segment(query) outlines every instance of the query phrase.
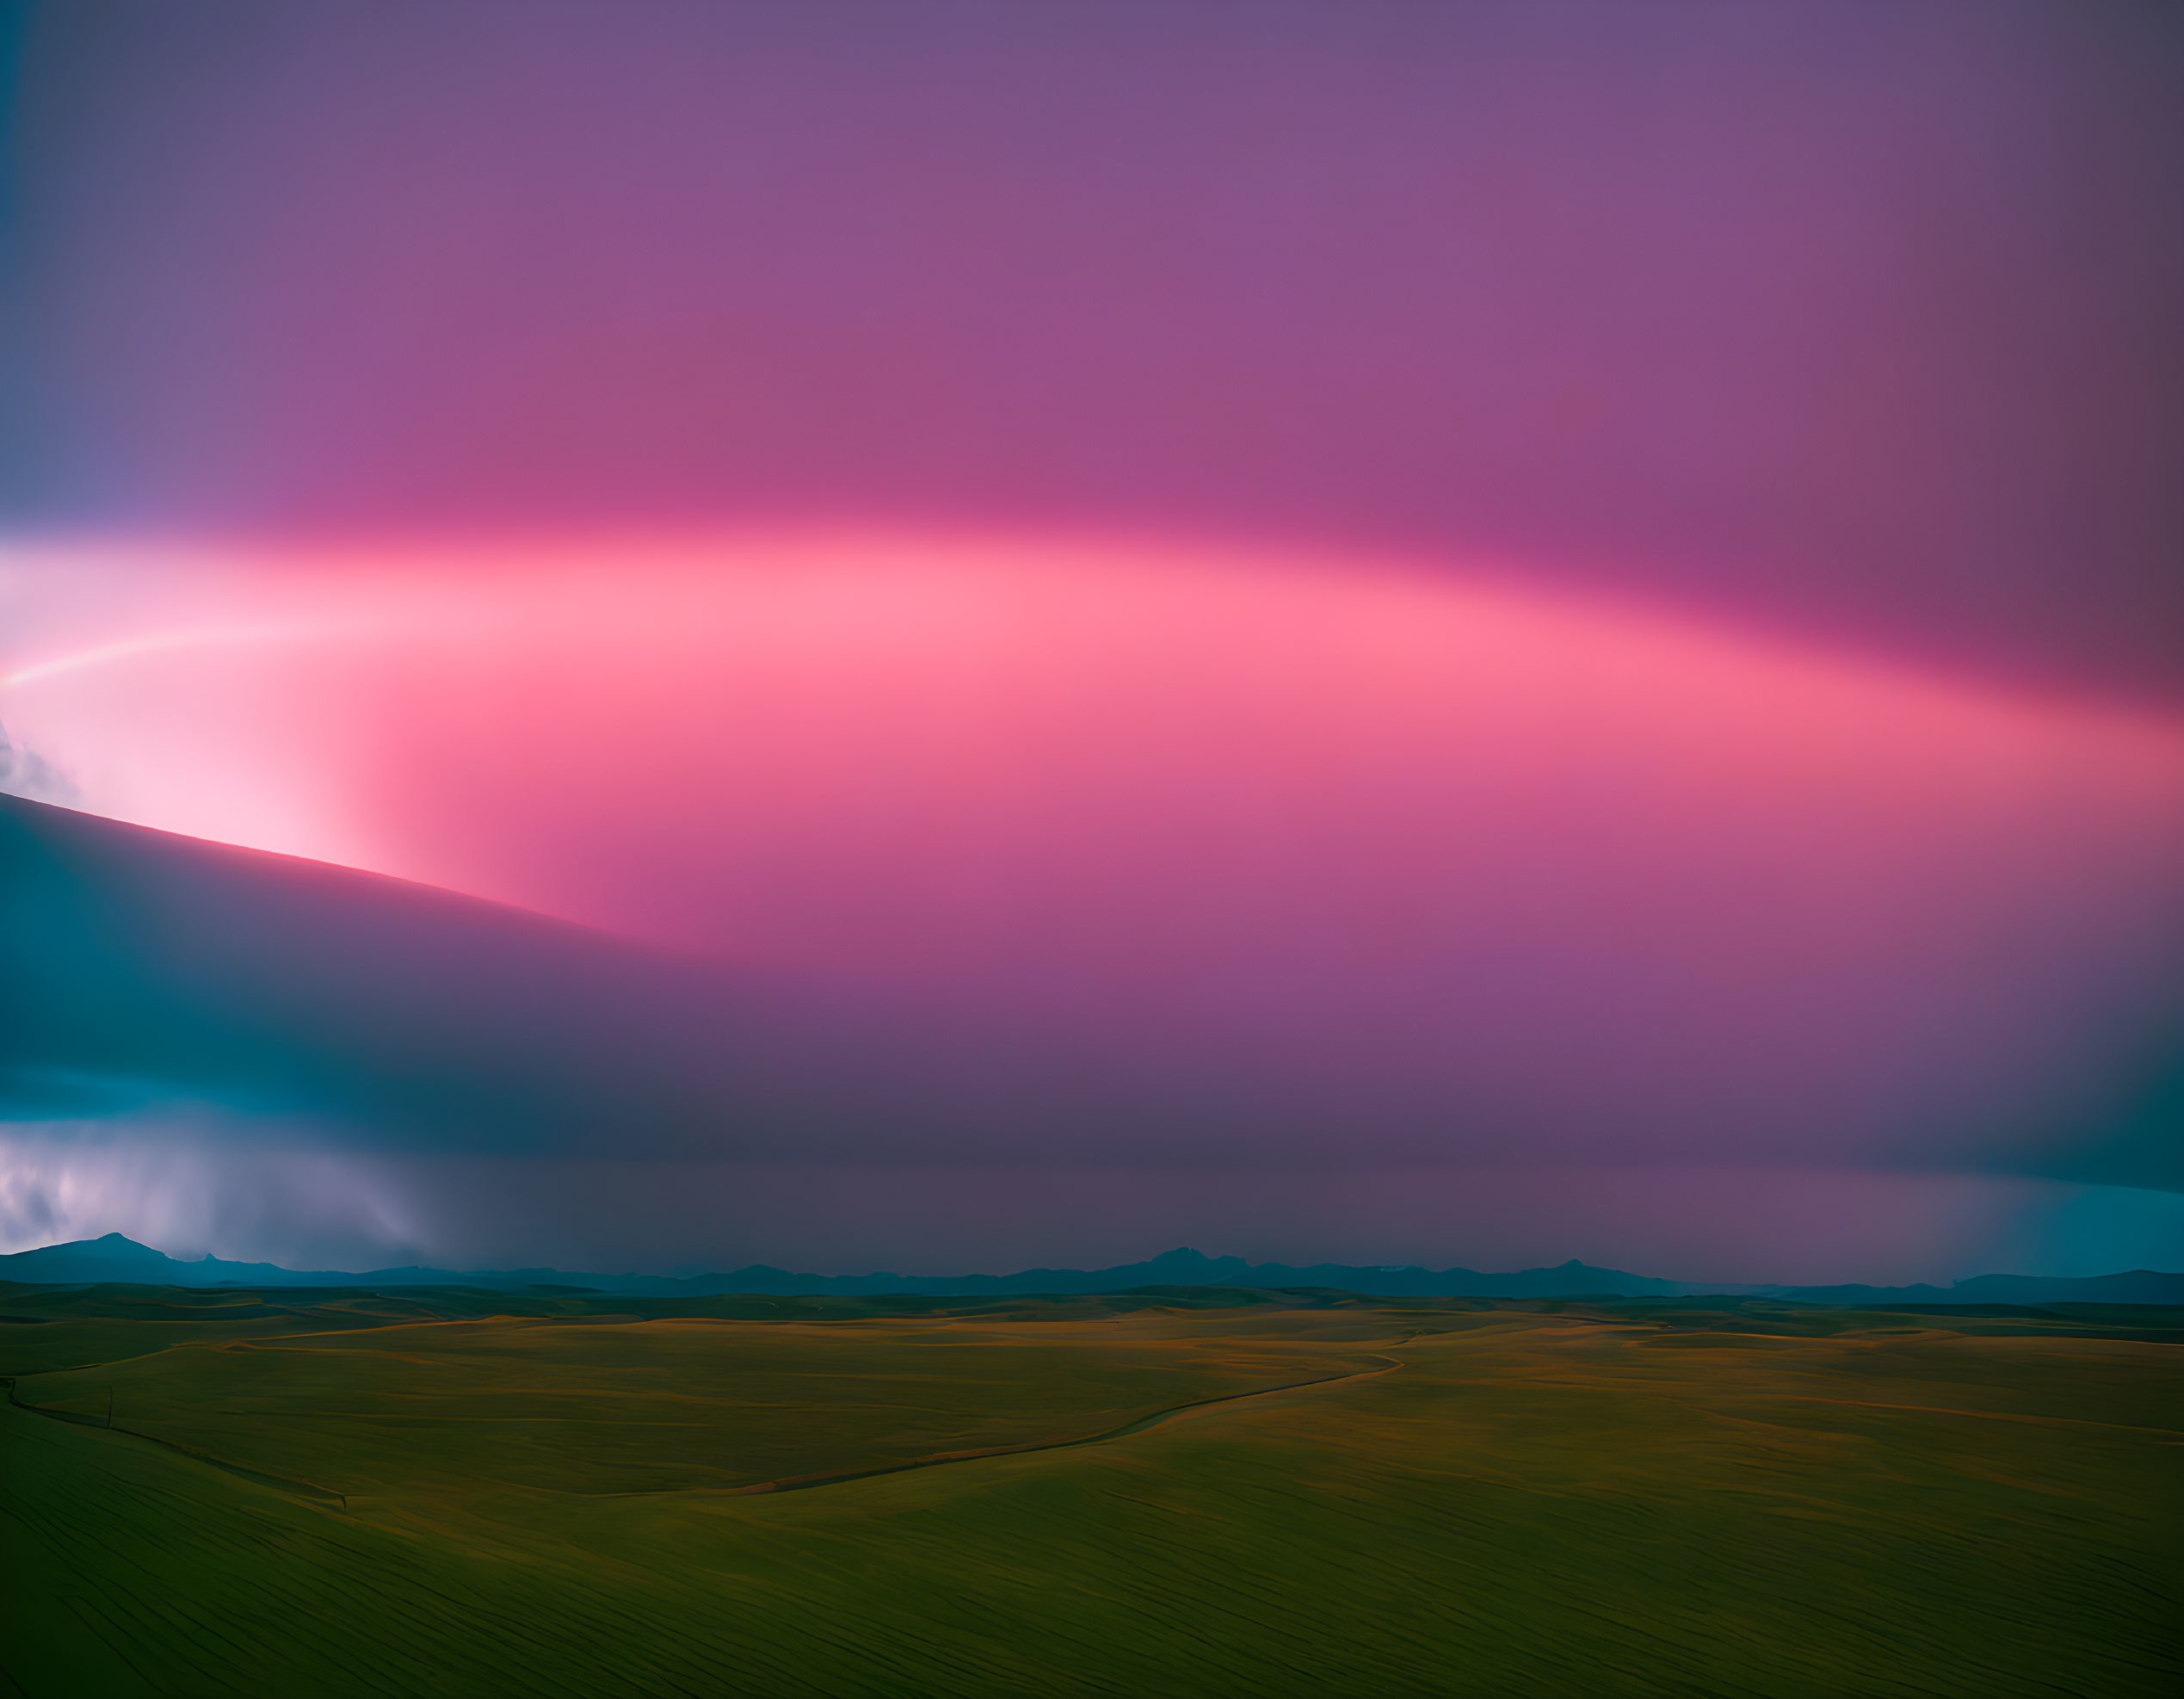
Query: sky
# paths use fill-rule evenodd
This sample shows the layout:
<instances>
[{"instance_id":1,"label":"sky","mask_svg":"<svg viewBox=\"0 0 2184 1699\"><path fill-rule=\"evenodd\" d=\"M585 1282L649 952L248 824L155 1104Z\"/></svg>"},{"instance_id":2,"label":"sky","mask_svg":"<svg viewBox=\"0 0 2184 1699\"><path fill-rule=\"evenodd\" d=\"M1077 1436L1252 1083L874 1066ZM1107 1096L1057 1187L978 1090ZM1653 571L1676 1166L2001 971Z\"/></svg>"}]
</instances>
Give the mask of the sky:
<instances>
[{"instance_id":1,"label":"sky","mask_svg":"<svg viewBox=\"0 0 2184 1699\"><path fill-rule=\"evenodd\" d=\"M292 1263L960 1270L1125 1261L1181 1242L1258 1258L1508 1267L1571 1257L1694 1278L1873 1281L2184 1265L2178 1143L2184 957L2184 343L2179 20L2156 4L1526 4L328 5L74 3L15 9L0 261L0 788L118 821L510 905L571 953L508 966L488 911L294 869L23 819L11 841L104 954L87 979L36 902L9 910L17 981L73 1019L19 1022L0 1188L4 1249L116 1228L171 1248ZM392 1007L442 1010L413 1078L382 1056ZM339 960L369 984L297 1010L281 989ZM389 902L401 961L349 955ZM161 1007L194 1055L125 1012Z\"/></svg>"}]
</instances>

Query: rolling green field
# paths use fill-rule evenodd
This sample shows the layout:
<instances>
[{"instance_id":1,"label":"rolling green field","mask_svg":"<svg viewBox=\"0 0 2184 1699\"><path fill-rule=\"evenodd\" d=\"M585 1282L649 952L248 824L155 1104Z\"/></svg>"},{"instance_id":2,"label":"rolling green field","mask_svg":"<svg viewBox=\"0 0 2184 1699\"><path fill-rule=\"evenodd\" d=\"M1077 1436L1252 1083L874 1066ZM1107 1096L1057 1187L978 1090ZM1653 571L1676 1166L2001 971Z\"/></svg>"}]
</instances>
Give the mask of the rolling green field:
<instances>
[{"instance_id":1,"label":"rolling green field","mask_svg":"<svg viewBox=\"0 0 2184 1699\"><path fill-rule=\"evenodd\" d=\"M2184 1484L2184 1312L2080 1307L1994 1313L1840 1311L1761 1301L1391 1300L1191 1288L1064 1300L638 1299L560 1292L1 1288L0 1372L14 1381L0 1436L0 1692L37 1696L688 1695L1628 1696L2165 1696L2184 1690L2178 1516Z\"/></svg>"}]
</instances>

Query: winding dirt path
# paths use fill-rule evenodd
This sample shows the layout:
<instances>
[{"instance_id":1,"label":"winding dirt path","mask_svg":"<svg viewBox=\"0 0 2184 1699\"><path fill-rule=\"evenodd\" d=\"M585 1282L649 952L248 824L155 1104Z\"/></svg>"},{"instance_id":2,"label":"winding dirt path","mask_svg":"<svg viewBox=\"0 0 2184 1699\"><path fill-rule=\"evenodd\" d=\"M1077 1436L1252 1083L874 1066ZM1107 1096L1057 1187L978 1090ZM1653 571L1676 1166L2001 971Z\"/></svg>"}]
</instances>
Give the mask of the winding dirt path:
<instances>
[{"instance_id":1,"label":"winding dirt path","mask_svg":"<svg viewBox=\"0 0 2184 1699\"><path fill-rule=\"evenodd\" d=\"M17 1394L15 1377L0 1376L8 1406L36 1416L118 1434L156 1446L252 1482L319 1504L348 1509L346 1495L308 1482L259 1471L231 1462L189 1445L114 1424L109 1417L102 1418L23 1402Z\"/></svg>"},{"instance_id":2,"label":"winding dirt path","mask_svg":"<svg viewBox=\"0 0 2184 1699\"><path fill-rule=\"evenodd\" d=\"M1142 1432L1190 1412L1212 1406L1271 1397L1280 1393L1384 1375L1407 1366L1391 1356L1381 1367L1192 1400L1168 1407L1093 1434L1075 1438L949 1452L892 1465L791 1477L736 1488L715 1489L724 1497L809 1490L896 1473L987 1459L1094 1445ZM1407 1344L1413 1333L1397 1344Z\"/></svg>"},{"instance_id":3,"label":"winding dirt path","mask_svg":"<svg viewBox=\"0 0 2184 1699\"><path fill-rule=\"evenodd\" d=\"M696 1489L720 1496L743 1496L810 1490L886 1475L993 1458L1089 1446L1129 1436L1212 1406L1269 1398L1286 1393L1385 1375L1407 1366L1399 1359L1381 1356L1382 1366L1186 1401L1147 1414L1093 1434L1073 1438L947 1452L896 1464L802 1475L727 1489ZM17 1394L15 1377L0 1376L9 1406L40 1417L123 1435L203 1463L237 1477L320 1504L348 1510L346 1495L308 1482L251 1469L178 1442L113 1424L110 1417L102 1418L22 1402ZM1418 1336L1414 1332L1394 1343L1401 1346ZM670 1487L669 1492L691 1491Z\"/></svg>"}]
</instances>

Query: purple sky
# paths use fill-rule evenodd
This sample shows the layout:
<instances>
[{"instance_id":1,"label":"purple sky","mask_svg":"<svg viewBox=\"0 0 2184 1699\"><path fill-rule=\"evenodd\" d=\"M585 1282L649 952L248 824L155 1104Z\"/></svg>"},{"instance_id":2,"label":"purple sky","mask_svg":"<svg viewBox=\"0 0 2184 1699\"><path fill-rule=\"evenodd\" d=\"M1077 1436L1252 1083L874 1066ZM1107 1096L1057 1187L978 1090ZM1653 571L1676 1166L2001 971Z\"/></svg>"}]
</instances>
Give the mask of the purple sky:
<instances>
[{"instance_id":1,"label":"purple sky","mask_svg":"<svg viewBox=\"0 0 2184 1699\"><path fill-rule=\"evenodd\" d=\"M584 1177L610 1151L423 1154L361 1130L297 1137L293 1188L230 1151L234 1103L177 1101L121 1123L27 1122L0 1202L16 1239L70 1195L225 1253L364 1260L370 1242L441 1257L916 1264L1121 1260L1183 1239L1253 1256L1484 1263L1583 1257L1726 1278L1899 1276L2184 1256L2172 1186L2184 559L2184 25L2155 3L1536 3L315 4L73 1L24 13L8 160L0 429L2 719L90 812L426 880L761 968L1060 1022L1157 1124L1211 1117L1163 1168L1126 1128L1025 1125L1015 1163L935 1138L906 1150L878 1109L860 1148L694 1180L649 1158ZM811 537L861 540L810 606L764 587ZM991 1056L996 1079L1025 1076L1026 1038Z\"/></svg>"},{"instance_id":2,"label":"purple sky","mask_svg":"<svg viewBox=\"0 0 2184 1699\"><path fill-rule=\"evenodd\" d=\"M737 516L1008 519L1517 553L1538 572L1589 575L1866 639L2120 689L2179 686L2184 273L2184 25L2163 3L1482 3L844 4L120 3L78 0L31 15L15 142L16 324L31 383L10 384L15 509L31 522L152 528L523 526Z\"/></svg>"}]
</instances>

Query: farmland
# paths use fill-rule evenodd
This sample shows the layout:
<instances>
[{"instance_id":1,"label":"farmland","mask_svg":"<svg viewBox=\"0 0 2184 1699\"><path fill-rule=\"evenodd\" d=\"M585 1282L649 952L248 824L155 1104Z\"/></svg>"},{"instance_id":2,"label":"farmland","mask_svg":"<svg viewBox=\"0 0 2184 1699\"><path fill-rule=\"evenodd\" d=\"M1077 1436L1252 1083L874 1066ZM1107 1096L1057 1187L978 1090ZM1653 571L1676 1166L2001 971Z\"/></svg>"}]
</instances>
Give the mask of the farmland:
<instances>
[{"instance_id":1,"label":"farmland","mask_svg":"<svg viewBox=\"0 0 2184 1699\"><path fill-rule=\"evenodd\" d=\"M566 1291L201 1289L1 1287L0 1530L0 1692L71 1699L94 1695L1305 1695L2125 1696L2176 1690L2184 1311L2076 1307L1993 1313L1853 1311L1763 1301L1404 1300L1194 1288L1073 1299L630 1298Z\"/></svg>"}]
</instances>

